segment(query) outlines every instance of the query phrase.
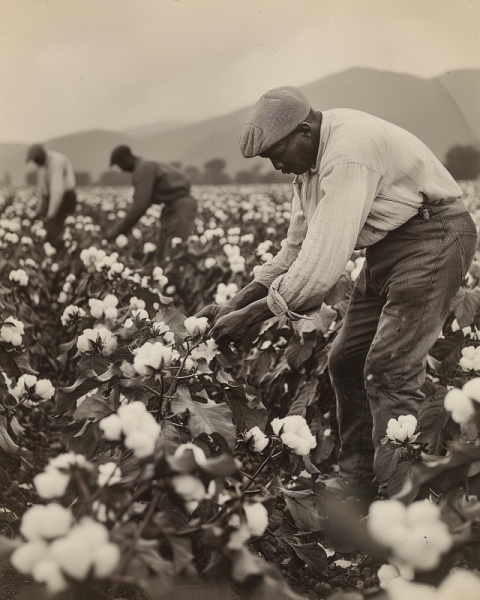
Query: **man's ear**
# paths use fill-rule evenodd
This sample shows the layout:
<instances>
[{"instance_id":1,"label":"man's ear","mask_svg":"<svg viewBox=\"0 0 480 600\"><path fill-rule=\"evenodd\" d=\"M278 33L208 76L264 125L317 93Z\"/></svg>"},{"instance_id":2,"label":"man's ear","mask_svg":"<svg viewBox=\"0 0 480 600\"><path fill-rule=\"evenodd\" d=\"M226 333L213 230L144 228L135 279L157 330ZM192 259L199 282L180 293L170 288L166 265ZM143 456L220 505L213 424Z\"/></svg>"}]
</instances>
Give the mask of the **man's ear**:
<instances>
[{"instance_id":1,"label":"man's ear","mask_svg":"<svg viewBox=\"0 0 480 600\"><path fill-rule=\"evenodd\" d=\"M304 121L297 127L297 131L299 131L305 139L310 139L312 136L313 130L312 132L312 127L309 123Z\"/></svg>"}]
</instances>

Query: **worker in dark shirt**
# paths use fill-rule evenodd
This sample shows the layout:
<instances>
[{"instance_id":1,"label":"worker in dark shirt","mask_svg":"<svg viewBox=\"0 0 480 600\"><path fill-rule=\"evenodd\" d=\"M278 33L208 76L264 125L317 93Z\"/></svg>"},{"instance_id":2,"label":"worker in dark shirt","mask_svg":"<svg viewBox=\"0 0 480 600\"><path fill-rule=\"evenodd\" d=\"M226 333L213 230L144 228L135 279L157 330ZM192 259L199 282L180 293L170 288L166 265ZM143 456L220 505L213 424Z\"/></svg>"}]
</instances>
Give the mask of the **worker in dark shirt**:
<instances>
[{"instance_id":1,"label":"worker in dark shirt","mask_svg":"<svg viewBox=\"0 0 480 600\"><path fill-rule=\"evenodd\" d=\"M190 196L190 180L187 175L180 170L168 164L144 160L134 155L128 146L122 145L115 148L111 153L110 164L116 165L123 171L133 173L132 182L134 189L133 203L124 219L113 227L106 235L107 240L115 240L119 234L127 234L152 204L164 204L159 224L160 228L157 249L157 257L160 261L169 254L172 239L176 237L185 240L194 232L194 222L197 211L197 201Z\"/></svg>"}]
</instances>

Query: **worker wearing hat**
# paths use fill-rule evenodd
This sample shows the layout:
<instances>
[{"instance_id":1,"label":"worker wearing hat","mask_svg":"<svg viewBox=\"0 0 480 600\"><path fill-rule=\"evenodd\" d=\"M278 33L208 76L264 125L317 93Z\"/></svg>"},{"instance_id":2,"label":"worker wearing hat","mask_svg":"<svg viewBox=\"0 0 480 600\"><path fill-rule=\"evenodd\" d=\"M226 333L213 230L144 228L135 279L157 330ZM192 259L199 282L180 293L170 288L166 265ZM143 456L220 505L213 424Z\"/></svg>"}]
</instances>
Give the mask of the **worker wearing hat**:
<instances>
[{"instance_id":1,"label":"worker wearing hat","mask_svg":"<svg viewBox=\"0 0 480 600\"><path fill-rule=\"evenodd\" d=\"M47 241L56 246L60 245L65 218L74 212L77 200L75 190L75 175L73 167L67 157L58 152L47 150L40 144L34 144L29 148L26 159L27 163L32 160L38 168L38 186L40 190L40 201L36 213L36 218L43 218L47 232Z\"/></svg>"},{"instance_id":2,"label":"worker wearing hat","mask_svg":"<svg viewBox=\"0 0 480 600\"><path fill-rule=\"evenodd\" d=\"M190 180L186 174L172 165L151 161L144 160L134 155L128 146L122 145L117 147L111 152L110 165L117 165L122 171L133 173L132 182L134 189L133 203L124 219L117 223L106 236L107 240L116 239L117 235L129 233L129 231L152 204L164 204L159 225L159 234L156 257L159 261L167 256L171 248L171 240L176 237L185 240L194 230L194 221L197 211L197 204L195 199L190 196Z\"/></svg>"},{"instance_id":3,"label":"worker wearing hat","mask_svg":"<svg viewBox=\"0 0 480 600\"><path fill-rule=\"evenodd\" d=\"M304 94L294 87L281 87L265 93L251 110L239 141L243 157L261 156L270 160L276 170L295 174L290 225L286 241L279 253L264 265L252 281L225 306L207 306L199 315L208 317L215 323L210 335L217 341L240 341L252 325L277 315L296 320L317 312L327 292L338 281L354 249L366 249L366 260L355 282L341 330L334 341L329 356L329 373L336 396L340 443L339 462L340 476L327 483L331 490L371 499L386 476L380 465L388 450L382 444L389 420L411 414L415 416L425 396L422 391L427 354L441 332L450 310L451 299L464 281L475 251L478 236L472 219L460 199L462 191L442 164L420 140L405 130L366 113L349 109L313 110Z\"/></svg>"}]
</instances>

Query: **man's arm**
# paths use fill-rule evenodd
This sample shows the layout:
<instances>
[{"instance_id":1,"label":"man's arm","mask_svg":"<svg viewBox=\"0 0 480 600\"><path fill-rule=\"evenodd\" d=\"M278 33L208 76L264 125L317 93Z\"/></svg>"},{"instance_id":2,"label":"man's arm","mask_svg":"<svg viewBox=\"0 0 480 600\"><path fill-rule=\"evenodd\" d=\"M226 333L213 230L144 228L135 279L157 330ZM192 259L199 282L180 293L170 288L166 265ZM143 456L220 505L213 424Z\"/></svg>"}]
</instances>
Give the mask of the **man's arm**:
<instances>
[{"instance_id":1,"label":"man's arm","mask_svg":"<svg viewBox=\"0 0 480 600\"><path fill-rule=\"evenodd\" d=\"M278 277L269 288L268 305L273 314L289 316L293 313L300 313L320 307L325 295L338 280L355 247L358 236L367 218L383 180L383 175L359 163L351 162L334 165L321 179L319 192L322 198L311 221L301 250L297 258L286 273Z\"/></svg>"},{"instance_id":2,"label":"man's arm","mask_svg":"<svg viewBox=\"0 0 480 600\"><path fill-rule=\"evenodd\" d=\"M296 260L307 231L307 225L302 207L295 186L294 187L294 196L292 202L291 217L286 240L283 244L281 249L272 259L265 263L255 276L254 281L261 284L267 288L269 288L272 282L280 275L287 272L292 263Z\"/></svg>"},{"instance_id":3,"label":"man's arm","mask_svg":"<svg viewBox=\"0 0 480 600\"><path fill-rule=\"evenodd\" d=\"M227 303L223 305L209 305L196 314L197 317L207 317L210 322L214 323L220 318L232 312L243 308L267 296L269 285L281 274L286 272L297 256L307 228L304 214L298 197L295 192L292 204L292 212L286 242L276 256L262 266L261 270L257 274L254 280L239 292Z\"/></svg>"},{"instance_id":4,"label":"man's arm","mask_svg":"<svg viewBox=\"0 0 480 600\"><path fill-rule=\"evenodd\" d=\"M321 186L322 199L308 228L307 234L298 257L285 274L278 277L270 287L267 298L252 303L241 309L220 318L210 333L216 341L239 341L252 325L275 315L282 315L294 318L292 314L320 306L325 294L338 280L354 248L358 235L364 224L382 179L382 175L356 163L349 163L336 166L322 179Z\"/></svg>"},{"instance_id":5,"label":"man's arm","mask_svg":"<svg viewBox=\"0 0 480 600\"><path fill-rule=\"evenodd\" d=\"M48 219L54 218L60 208L65 190L64 179L64 166L61 160L57 160L54 156L49 159L47 175L48 179L48 189L49 191L48 206L46 217Z\"/></svg>"},{"instance_id":6,"label":"man's arm","mask_svg":"<svg viewBox=\"0 0 480 600\"><path fill-rule=\"evenodd\" d=\"M127 233L145 213L150 206L153 189L157 179L157 170L154 164L147 163L142 166L140 171L136 173L133 182L134 188L133 203L124 219L111 230L106 236L107 240L115 239L118 235Z\"/></svg>"}]
</instances>

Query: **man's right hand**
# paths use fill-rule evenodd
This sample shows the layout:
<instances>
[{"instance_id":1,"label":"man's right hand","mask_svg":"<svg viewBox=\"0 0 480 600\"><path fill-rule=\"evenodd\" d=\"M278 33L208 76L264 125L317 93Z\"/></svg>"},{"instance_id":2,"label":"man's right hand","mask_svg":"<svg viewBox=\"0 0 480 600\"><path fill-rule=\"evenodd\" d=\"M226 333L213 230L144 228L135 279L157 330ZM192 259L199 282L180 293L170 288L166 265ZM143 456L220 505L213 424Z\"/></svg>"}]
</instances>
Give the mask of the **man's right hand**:
<instances>
[{"instance_id":1,"label":"man's right hand","mask_svg":"<svg viewBox=\"0 0 480 600\"><path fill-rule=\"evenodd\" d=\"M212 326L221 318L234 311L235 310L233 307L226 305L222 305L212 304L205 307L195 315L196 318L207 317L210 325Z\"/></svg>"}]
</instances>

